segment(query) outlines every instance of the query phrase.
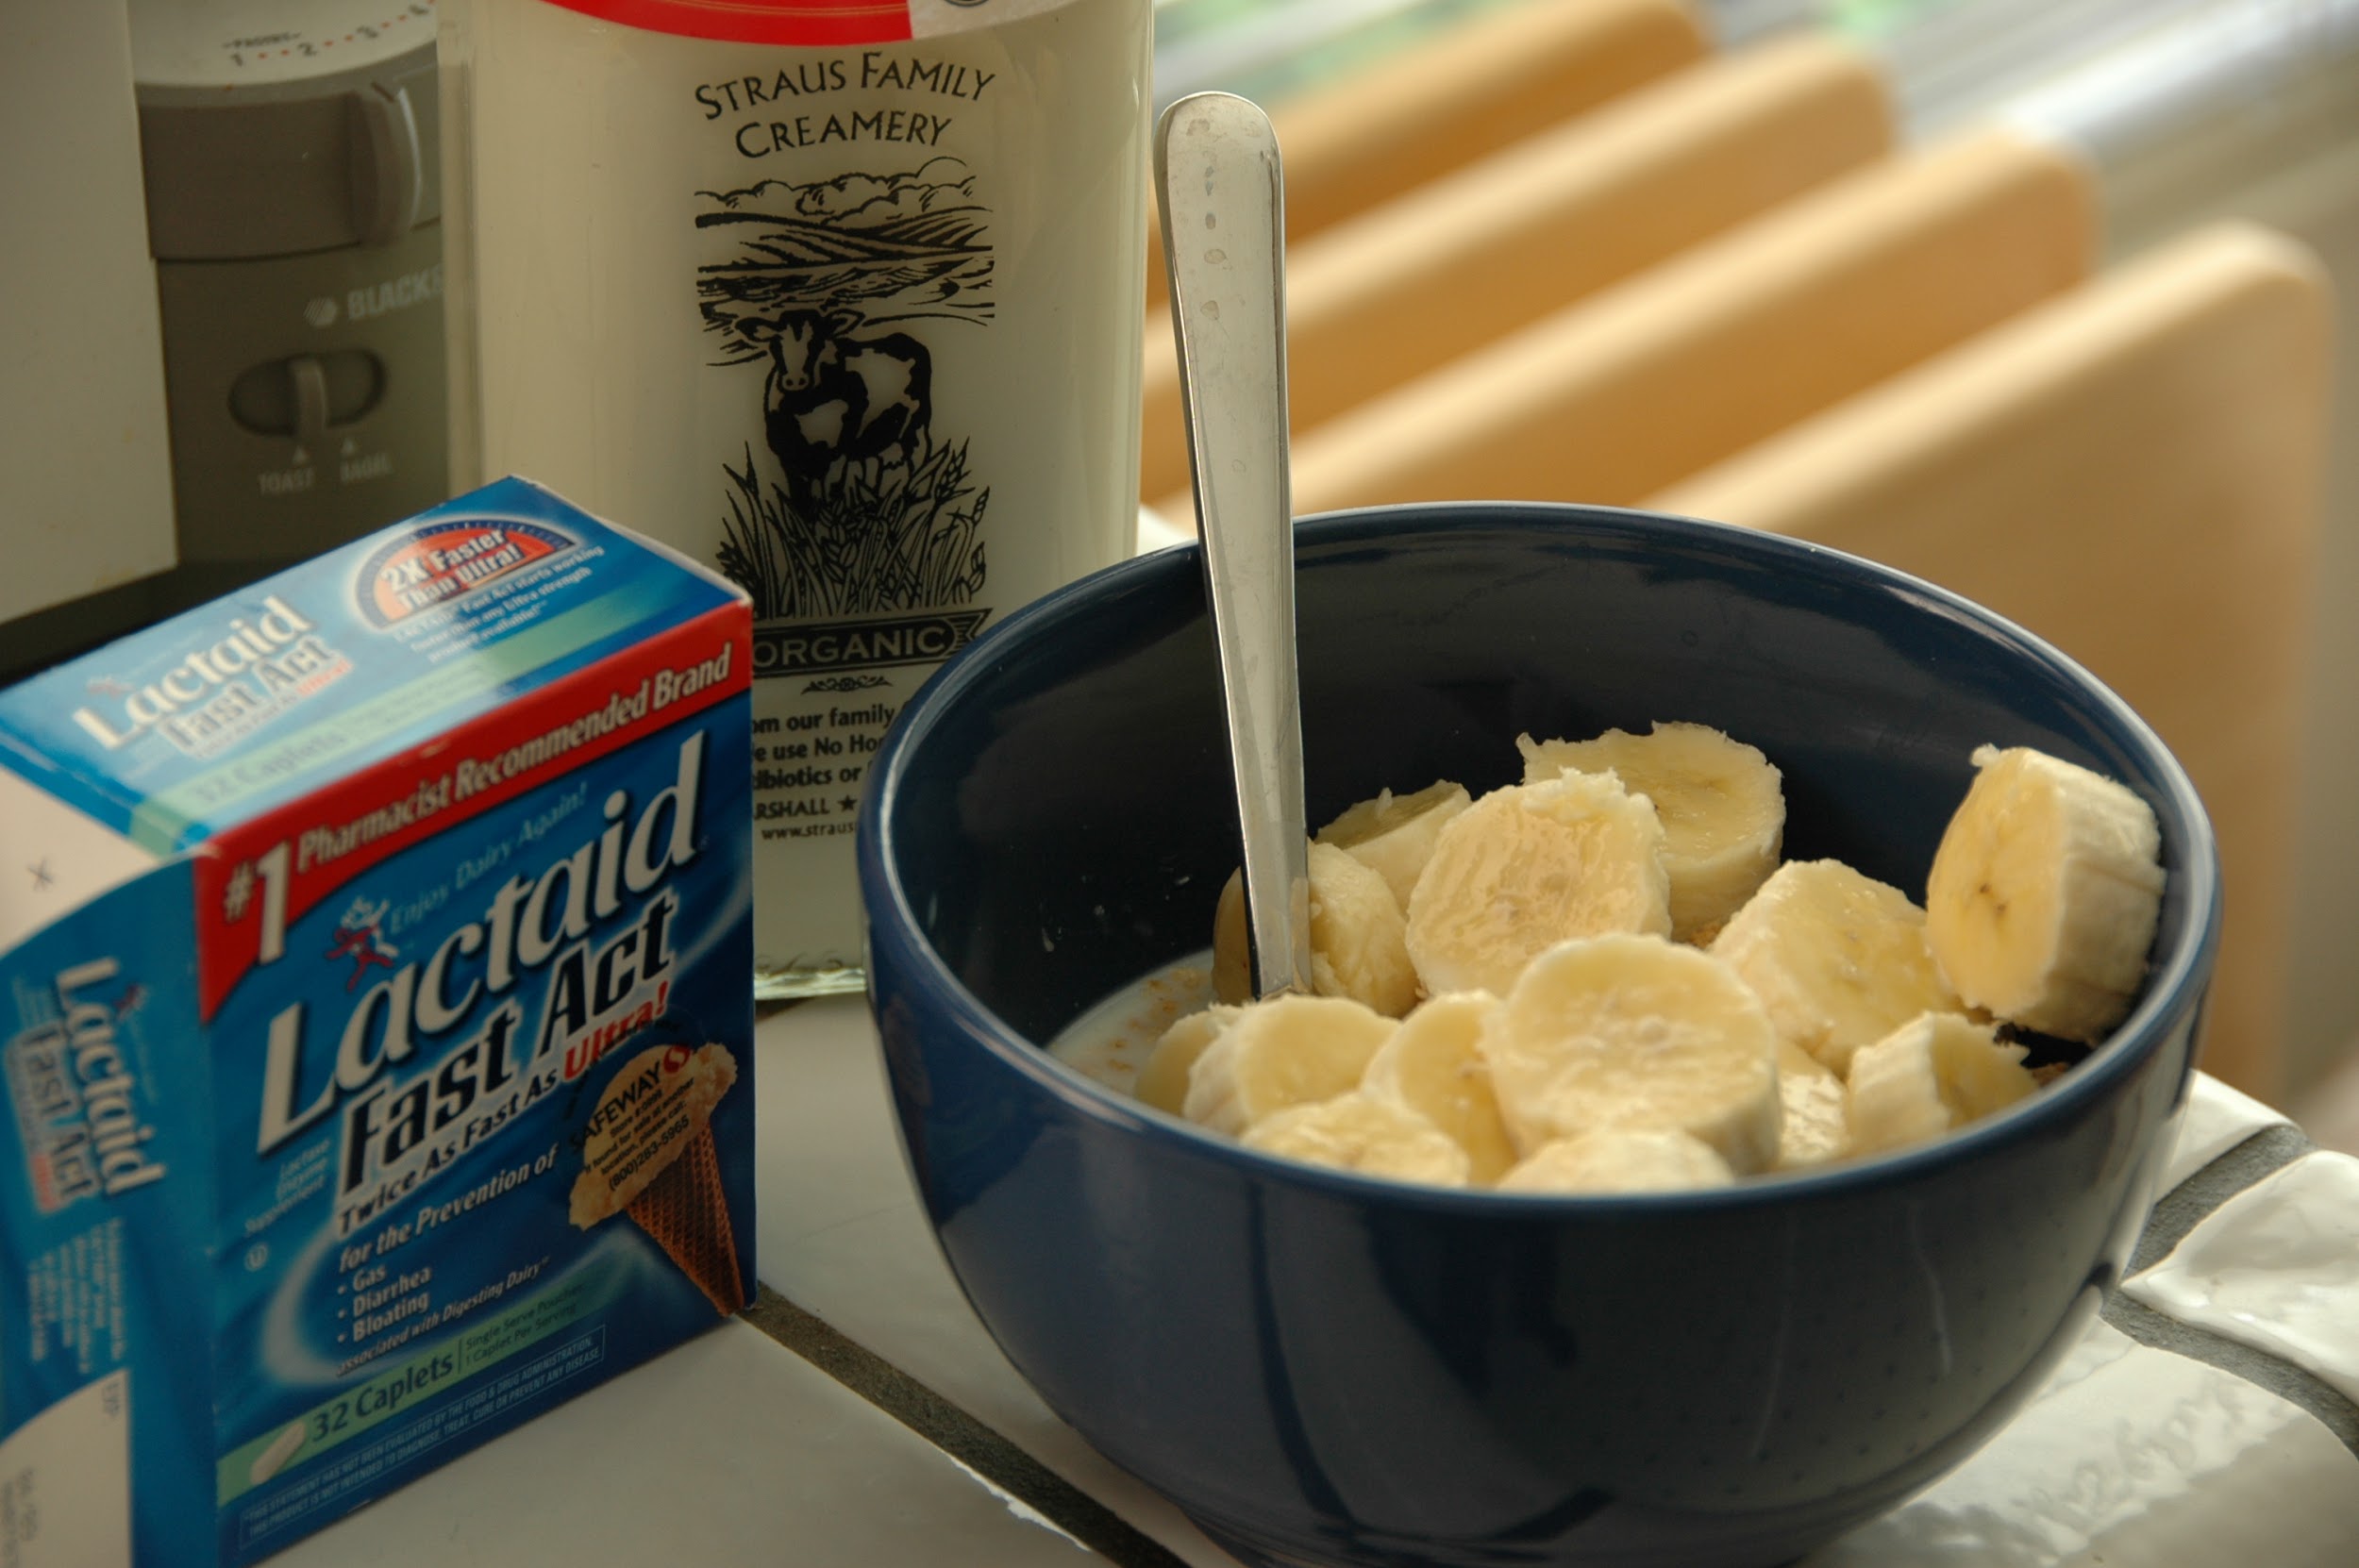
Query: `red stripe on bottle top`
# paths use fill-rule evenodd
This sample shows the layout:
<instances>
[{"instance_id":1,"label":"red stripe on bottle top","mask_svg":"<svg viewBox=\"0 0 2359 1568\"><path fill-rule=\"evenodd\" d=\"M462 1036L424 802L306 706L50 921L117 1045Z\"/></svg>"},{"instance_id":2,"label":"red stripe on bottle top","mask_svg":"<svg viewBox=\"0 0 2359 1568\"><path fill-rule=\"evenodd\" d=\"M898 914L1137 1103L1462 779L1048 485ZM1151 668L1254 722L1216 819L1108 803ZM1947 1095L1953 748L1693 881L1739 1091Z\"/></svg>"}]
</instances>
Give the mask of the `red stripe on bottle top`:
<instances>
[{"instance_id":1,"label":"red stripe on bottle top","mask_svg":"<svg viewBox=\"0 0 2359 1568\"><path fill-rule=\"evenodd\" d=\"M652 32L722 42L810 46L840 46L907 41L912 36L908 0L546 0L550 3L594 18Z\"/></svg>"}]
</instances>

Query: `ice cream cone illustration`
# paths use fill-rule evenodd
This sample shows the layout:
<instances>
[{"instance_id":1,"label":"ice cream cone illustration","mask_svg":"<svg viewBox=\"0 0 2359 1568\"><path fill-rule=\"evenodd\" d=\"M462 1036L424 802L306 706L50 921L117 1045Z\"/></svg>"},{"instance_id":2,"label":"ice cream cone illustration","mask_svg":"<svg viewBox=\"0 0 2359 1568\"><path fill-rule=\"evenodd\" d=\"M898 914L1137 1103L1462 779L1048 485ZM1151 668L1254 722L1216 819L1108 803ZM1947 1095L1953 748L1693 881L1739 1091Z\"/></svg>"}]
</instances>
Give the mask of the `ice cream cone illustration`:
<instances>
[{"instance_id":1,"label":"ice cream cone illustration","mask_svg":"<svg viewBox=\"0 0 2359 1568\"><path fill-rule=\"evenodd\" d=\"M737 1265L736 1247L713 1138L709 1126L700 1129L681 1157L670 1163L627 1209L630 1218L651 1236L723 1315L735 1312L745 1300Z\"/></svg>"},{"instance_id":2,"label":"ice cream cone illustration","mask_svg":"<svg viewBox=\"0 0 2359 1568\"><path fill-rule=\"evenodd\" d=\"M585 1228L625 1210L724 1316L737 1311L746 1301L732 1223L711 1125L712 1110L736 1079L735 1060L724 1045L710 1043L693 1048L678 1044L652 1047L629 1059L610 1081L590 1119L582 1149L584 1166L572 1190L569 1212L574 1225Z\"/></svg>"}]
</instances>

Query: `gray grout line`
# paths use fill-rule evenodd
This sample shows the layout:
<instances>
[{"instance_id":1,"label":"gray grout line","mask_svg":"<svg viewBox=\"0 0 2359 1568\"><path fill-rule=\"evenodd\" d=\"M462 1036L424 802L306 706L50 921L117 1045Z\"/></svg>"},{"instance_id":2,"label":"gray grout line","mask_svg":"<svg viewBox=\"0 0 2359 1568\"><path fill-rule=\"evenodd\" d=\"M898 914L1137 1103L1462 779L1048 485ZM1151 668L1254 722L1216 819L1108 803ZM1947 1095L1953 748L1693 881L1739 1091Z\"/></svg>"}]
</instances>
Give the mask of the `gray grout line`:
<instances>
[{"instance_id":1,"label":"gray grout line","mask_svg":"<svg viewBox=\"0 0 2359 1568\"><path fill-rule=\"evenodd\" d=\"M2106 1322L2139 1343L2221 1369L2307 1410L2359 1458L2359 1406L2336 1388L2293 1361L2163 1313L2133 1298L2117 1284L2100 1312ZM2191 1174L2155 1203L2124 1276L2125 1281L2165 1260L2200 1223L2238 1193L2317 1149L2298 1127L2281 1123L2260 1130Z\"/></svg>"},{"instance_id":2,"label":"gray grout line","mask_svg":"<svg viewBox=\"0 0 2359 1568\"><path fill-rule=\"evenodd\" d=\"M2198 1224L2232 1197L2317 1148L2300 1129L2288 1124L2276 1124L2259 1130L2209 1161L2164 1194L2153 1206L2125 1272L2125 1278L2144 1272L2170 1254Z\"/></svg>"},{"instance_id":3,"label":"gray grout line","mask_svg":"<svg viewBox=\"0 0 2359 1568\"><path fill-rule=\"evenodd\" d=\"M2117 1292L2108 1299L2101 1315L2106 1322L2139 1343L2217 1367L2307 1410L2359 1459L2359 1408L2338 1390L2291 1361L2173 1318Z\"/></svg>"},{"instance_id":4,"label":"gray grout line","mask_svg":"<svg viewBox=\"0 0 2359 1568\"><path fill-rule=\"evenodd\" d=\"M765 1285L741 1315L760 1330L1023 1503L1120 1568L1187 1568L1184 1560L1026 1453L1010 1439Z\"/></svg>"}]
</instances>

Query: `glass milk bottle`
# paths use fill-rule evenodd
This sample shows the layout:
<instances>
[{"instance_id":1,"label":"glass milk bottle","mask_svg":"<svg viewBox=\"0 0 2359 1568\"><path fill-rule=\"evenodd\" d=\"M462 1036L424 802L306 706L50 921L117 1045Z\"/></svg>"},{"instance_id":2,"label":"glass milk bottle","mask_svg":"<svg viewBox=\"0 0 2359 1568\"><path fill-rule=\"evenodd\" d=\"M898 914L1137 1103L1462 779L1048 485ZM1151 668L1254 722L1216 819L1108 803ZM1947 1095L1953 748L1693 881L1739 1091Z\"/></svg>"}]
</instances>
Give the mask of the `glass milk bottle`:
<instances>
[{"instance_id":1,"label":"glass milk bottle","mask_svg":"<svg viewBox=\"0 0 2359 1568\"><path fill-rule=\"evenodd\" d=\"M442 0L455 479L462 485L513 472L723 570L754 600L757 992L776 997L859 988L861 923L851 837L867 766L888 725L929 672L988 624L1055 586L1127 555L1135 530L1151 0Z\"/></svg>"}]
</instances>

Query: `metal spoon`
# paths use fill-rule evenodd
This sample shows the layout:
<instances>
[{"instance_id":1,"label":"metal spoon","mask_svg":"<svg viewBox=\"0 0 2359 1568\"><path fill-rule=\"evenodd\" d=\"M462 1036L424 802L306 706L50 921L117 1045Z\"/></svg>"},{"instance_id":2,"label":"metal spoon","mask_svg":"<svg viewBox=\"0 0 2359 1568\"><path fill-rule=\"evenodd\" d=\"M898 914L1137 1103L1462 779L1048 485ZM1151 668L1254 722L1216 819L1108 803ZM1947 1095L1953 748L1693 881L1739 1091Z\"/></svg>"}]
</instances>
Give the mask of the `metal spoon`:
<instances>
[{"instance_id":1,"label":"metal spoon","mask_svg":"<svg viewBox=\"0 0 2359 1568\"><path fill-rule=\"evenodd\" d=\"M1255 996L1310 993L1309 882L1296 630L1284 359L1281 168L1274 132L1260 108L1232 94L1205 92L1174 102L1158 123L1154 158L1206 581L1219 659L1242 831L1250 971Z\"/></svg>"}]
</instances>

